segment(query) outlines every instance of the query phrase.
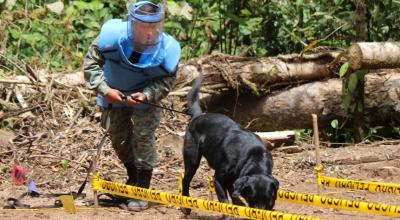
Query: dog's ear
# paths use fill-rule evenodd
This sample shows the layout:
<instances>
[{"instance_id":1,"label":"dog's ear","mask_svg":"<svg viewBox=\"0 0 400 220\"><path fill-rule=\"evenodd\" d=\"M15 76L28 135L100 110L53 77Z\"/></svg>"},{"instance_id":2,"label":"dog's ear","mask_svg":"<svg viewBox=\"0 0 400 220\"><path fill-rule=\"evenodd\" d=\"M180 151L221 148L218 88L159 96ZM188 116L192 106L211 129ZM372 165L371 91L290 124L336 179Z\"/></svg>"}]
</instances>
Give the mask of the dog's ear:
<instances>
[{"instance_id":1,"label":"dog's ear","mask_svg":"<svg viewBox=\"0 0 400 220\"><path fill-rule=\"evenodd\" d=\"M271 176L272 179L275 185L276 190L280 189L279 188L279 182L275 177Z\"/></svg>"},{"instance_id":2,"label":"dog's ear","mask_svg":"<svg viewBox=\"0 0 400 220\"><path fill-rule=\"evenodd\" d=\"M277 192L279 188L279 182L275 177L271 176L270 175L271 181L272 179L273 195L276 200L277 194Z\"/></svg>"},{"instance_id":3,"label":"dog's ear","mask_svg":"<svg viewBox=\"0 0 400 220\"><path fill-rule=\"evenodd\" d=\"M249 178L247 175L236 180L233 185L234 187L234 193L233 191L232 196L237 198L239 197L241 192L245 190L249 185Z\"/></svg>"}]
</instances>

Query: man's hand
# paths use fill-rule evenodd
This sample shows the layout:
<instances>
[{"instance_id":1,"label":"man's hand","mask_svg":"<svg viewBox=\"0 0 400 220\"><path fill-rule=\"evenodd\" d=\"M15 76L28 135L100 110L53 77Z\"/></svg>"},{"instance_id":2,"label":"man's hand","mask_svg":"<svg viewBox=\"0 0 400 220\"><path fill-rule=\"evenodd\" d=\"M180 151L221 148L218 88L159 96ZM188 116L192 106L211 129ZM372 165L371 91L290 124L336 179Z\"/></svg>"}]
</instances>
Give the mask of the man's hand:
<instances>
[{"instance_id":1,"label":"man's hand","mask_svg":"<svg viewBox=\"0 0 400 220\"><path fill-rule=\"evenodd\" d=\"M124 99L124 94L118 90L114 89L112 89L106 94L106 98L105 96L107 102L110 103L117 103L122 102L124 101L123 97Z\"/></svg>"},{"instance_id":2,"label":"man's hand","mask_svg":"<svg viewBox=\"0 0 400 220\"><path fill-rule=\"evenodd\" d=\"M137 106L141 104L141 102L133 100L136 99L142 101L147 101L147 97L142 93L140 92L136 92L138 93L134 93L127 97L127 99L128 105L133 106Z\"/></svg>"}]
</instances>

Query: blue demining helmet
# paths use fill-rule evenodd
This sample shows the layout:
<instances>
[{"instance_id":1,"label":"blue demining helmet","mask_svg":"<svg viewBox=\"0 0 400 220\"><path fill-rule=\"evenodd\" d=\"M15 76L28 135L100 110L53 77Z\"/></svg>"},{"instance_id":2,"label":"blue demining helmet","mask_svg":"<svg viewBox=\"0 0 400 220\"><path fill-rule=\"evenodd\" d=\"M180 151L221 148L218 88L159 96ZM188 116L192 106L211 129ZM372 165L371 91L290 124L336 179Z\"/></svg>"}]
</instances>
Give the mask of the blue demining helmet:
<instances>
[{"instance_id":1,"label":"blue demining helmet","mask_svg":"<svg viewBox=\"0 0 400 220\"><path fill-rule=\"evenodd\" d=\"M133 41L133 48L136 52L143 53L154 53L157 49L161 39L164 27L164 23L165 13L164 8L162 4L155 4L149 1L140 1L136 3L129 6L128 26L127 29L129 38Z\"/></svg>"}]
</instances>

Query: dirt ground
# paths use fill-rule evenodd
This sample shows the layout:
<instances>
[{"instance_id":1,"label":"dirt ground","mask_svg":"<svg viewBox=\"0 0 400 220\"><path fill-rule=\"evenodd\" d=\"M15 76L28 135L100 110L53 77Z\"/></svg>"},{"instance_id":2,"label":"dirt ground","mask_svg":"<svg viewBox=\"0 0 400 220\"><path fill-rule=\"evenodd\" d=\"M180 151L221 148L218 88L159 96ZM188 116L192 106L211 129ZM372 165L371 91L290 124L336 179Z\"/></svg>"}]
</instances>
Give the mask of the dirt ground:
<instances>
[{"instance_id":1,"label":"dirt ground","mask_svg":"<svg viewBox=\"0 0 400 220\"><path fill-rule=\"evenodd\" d=\"M376 181L400 183L400 141L375 142L367 145L350 146L339 148L327 148L322 145L321 154L322 160L325 165L325 175L335 177L357 180ZM75 214L65 213L62 209L16 210L10 210L0 209L0 219L120 219L218 219L221 214L199 211L193 211L190 216L184 217L176 207L153 204L150 209L142 212L131 212L115 207L108 208L104 207L96 208L87 205L93 199L89 184L86 188L87 198L75 200L79 211ZM26 166L31 172L29 177L38 183L38 192L46 193L77 191L85 176L85 162L79 162L79 156L87 148L85 138L89 139L91 143L97 143L99 139L93 139L96 134L96 125L88 125L89 121L83 120L79 125L87 130L80 133L81 151L74 151L75 156L70 161L76 161L75 165L71 162L71 168L63 172L57 162L44 162L52 158L51 154L44 151L35 155L30 154L30 160L24 160L20 158L20 163ZM305 193L317 193L317 188L314 168L315 162L314 152L308 145L298 147L303 150L298 153L286 153L278 148L272 151L275 165L273 173L280 182L280 189L290 191ZM151 187L157 190L173 193L178 193L178 175L183 171L182 167L181 150L182 141L177 134L185 128L179 121L175 121L173 130L163 121L158 132L164 135L158 135L159 157L159 162L155 170ZM390 217L302 205L278 201L275 207L276 211L323 218L324 219L395 219ZM373 193L332 188L325 188L322 193L324 196L400 206L400 200L398 195ZM123 168L116 158L108 144L104 149L99 169L102 173L103 177L121 182L125 181ZM191 186L191 196L208 199L207 179L212 173L204 160ZM0 199L4 200L10 197L17 197L26 191L26 186L15 186L10 180L10 175L3 166L0 181ZM25 197L22 201L33 206L53 205L55 198L31 198ZM4 153L7 148L3 146L1 155L3 165L11 162L7 158L15 155L9 154L6 159ZM90 160L90 156L86 160Z\"/></svg>"},{"instance_id":2,"label":"dirt ground","mask_svg":"<svg viewBox=\"0 0 400 220\"><path fill-rule=\"evenodd\" d=\"M12 197L16 198L28 190L26 185L18 186L11 182L10 169L13 164L18 164L29 170L26 179L36 181L38 193L67 193L77 190L85 178L89 164L96 152L96 146L100 141L102 131L99 125L99 113L91 108L79 108L76 101L63 102L51 102L51 108L47 107L33 113L3 120L1 125L10 129L0 129L0 201ZM400 140L392 140L339 148L326 148L322 142L321 158L325 168L324 175L348 179L400 183ZM93 200L90 182L86 187L86 198L74 201L79 211L75 214L69 214L60 209L24 209L8 210L0 208L0 219L119 219L218 219L220 214L194 210L190 216L184 217L177 207L152 204L151 208L142 212L129 212L117 207L93 208L90 204ZM183 171L182 154L182 139L180 135L184 130L190 118L164 111L164 116L157 131L158 163L153 173L151 188L171 193L178 193L178 177ZM273 173L280 182L280 189L290 191L304 193L317 193L317 187L314 168L315 164L314 150L307 143L298 146L297 153L290 153L280 148L272 150L274 161ZM275 211L331 219L393 219L389 217L301 205L278 201L275 207ZM383 194L329 188L322 191L324 196L400 206L399 195ZM103 149L98 168L104 179L125 183L126 177L124 167L117 158L108 141ZM203 160L201 165L191 185L191 196L208 200L208 178L214 174ZM55 198L35 198L26 197L21 200L32 207L54 205ZM69 161L65 168L60 164L64 160Z\"/></svg>"}]
</instances>

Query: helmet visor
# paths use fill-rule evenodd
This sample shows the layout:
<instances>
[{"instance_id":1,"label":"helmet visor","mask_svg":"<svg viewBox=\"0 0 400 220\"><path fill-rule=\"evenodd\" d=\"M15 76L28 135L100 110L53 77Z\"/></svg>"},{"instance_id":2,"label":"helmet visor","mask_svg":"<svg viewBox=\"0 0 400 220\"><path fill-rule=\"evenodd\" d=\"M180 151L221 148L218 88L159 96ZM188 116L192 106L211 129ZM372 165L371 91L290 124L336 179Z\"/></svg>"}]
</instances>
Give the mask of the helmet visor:
<instances>
[{"instance_id":1,"label":"helmet visor","mask_svg":"<svg viewBox=\"0 0 400 220\"><path fill-rule=\"evenodd\" d=\"M131 21L132 39L135 52L136 51L142 53L152 53L152 51L156 50L159 43L161 39L161 35L163 31L163 21L152 23L144 22L134 19Z\"/></svg>"},{"instance_id":2,"label":"helmet visor","mask_svg":"<svg viewBox=\"0 0 400 220\"><path fill-rule=\"evenodd\" d=\"M143 1L135 4L130 8L129 12L128 33L133 43L133 47L135 51L142 53L153 53L157 50L161 37L163 31L164 23L164 10L161 4L157 5L147 1Z\"/></svg>"}]
</instances>

